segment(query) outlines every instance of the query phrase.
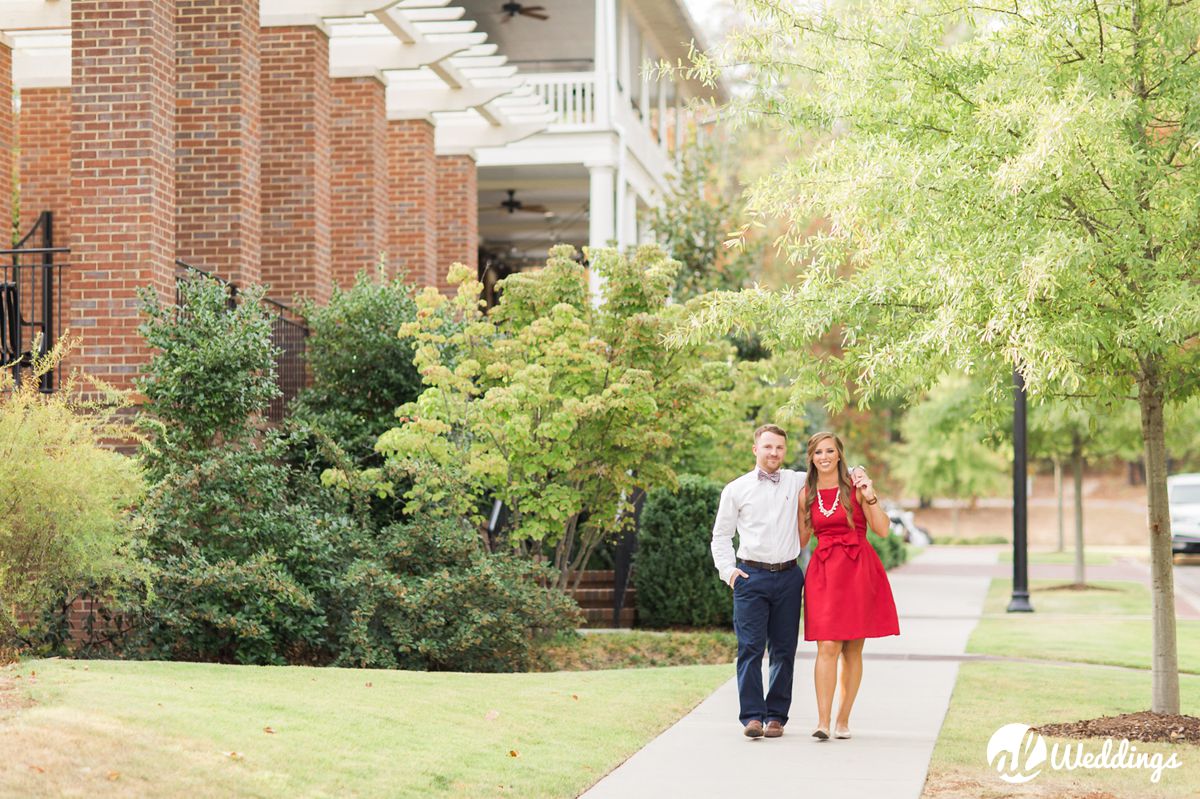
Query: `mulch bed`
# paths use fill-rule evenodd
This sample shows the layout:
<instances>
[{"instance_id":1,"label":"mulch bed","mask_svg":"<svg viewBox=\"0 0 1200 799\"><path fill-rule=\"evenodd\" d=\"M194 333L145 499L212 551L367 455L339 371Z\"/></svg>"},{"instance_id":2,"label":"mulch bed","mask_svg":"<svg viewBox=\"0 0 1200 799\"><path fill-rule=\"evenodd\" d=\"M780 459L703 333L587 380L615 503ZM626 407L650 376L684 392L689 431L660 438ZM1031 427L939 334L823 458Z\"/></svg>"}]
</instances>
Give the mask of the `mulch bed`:
<instances>
[{"instance_id":1,"label":"mulch bed","mask_svg":"<svg viewBox=\"0 0 1200 799\"><path fill-rule=\"evenodd\" d=\"M1043 725L1033 728L1042 735L1075 738L1124 738L1132 741L1200 744L1200 718L1186 715L1167 715L1143 711L1135 713L1104 717L1067 723Z\"/></svg>"}]
</instances>

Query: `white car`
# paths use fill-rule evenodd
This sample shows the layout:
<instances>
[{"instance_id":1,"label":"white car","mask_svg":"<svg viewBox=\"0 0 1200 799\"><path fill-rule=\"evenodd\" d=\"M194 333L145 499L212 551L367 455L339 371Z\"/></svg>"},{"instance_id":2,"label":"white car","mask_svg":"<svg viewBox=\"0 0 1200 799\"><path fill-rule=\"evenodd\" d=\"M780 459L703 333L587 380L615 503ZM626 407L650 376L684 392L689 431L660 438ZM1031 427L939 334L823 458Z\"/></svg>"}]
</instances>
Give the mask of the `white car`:
<instances>
[{"instance_id":1,"label":"white car","mask_svg":"<svg viewBox=\"0 0 1200 799\"><path fill-rule=\"evenodd\" d=\"M1168 499L1172 533L1172 549L1175 554L1200 552L1200 473L1173 475L1167 478Z\"/></svg>"}]
</instances>

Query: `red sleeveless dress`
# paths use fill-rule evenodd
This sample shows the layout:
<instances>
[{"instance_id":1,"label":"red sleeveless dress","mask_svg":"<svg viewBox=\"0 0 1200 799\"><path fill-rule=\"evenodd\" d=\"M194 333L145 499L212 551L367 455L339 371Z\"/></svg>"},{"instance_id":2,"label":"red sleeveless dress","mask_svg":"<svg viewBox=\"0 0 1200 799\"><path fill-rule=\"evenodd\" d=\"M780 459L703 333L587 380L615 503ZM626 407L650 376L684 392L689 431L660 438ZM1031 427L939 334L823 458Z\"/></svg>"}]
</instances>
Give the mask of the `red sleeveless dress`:
<instances>
[{"instance_id":1,"label":"red sleeveless dress","mask_svg":"<svg viewBox=\"0 0 1200 799\"><path fill-rule=\"evenodd\" d=\"M851 494L854 524L852 528L840 501L830 517L821 514L817 501L812 504L811 523L817 542L805 578L804 623L804 640L848 640L899 635L897 612L885 569L867 538L867 521L857 499L855 490ZM817 490L825 509L832 507L839 489L835 488Z\"/></svg>"}]
</instances>

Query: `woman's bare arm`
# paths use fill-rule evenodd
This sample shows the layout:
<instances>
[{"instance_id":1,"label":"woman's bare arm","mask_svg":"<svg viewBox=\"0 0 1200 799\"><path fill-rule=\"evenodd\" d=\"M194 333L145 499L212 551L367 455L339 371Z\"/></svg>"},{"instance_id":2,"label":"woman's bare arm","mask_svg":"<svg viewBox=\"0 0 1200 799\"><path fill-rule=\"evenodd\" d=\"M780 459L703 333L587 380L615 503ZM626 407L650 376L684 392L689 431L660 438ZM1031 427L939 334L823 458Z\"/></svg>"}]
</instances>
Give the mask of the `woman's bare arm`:
<instances>
[{"instance_id":1,"label":"woman's bare arm","mask_svg":"<svg viewBox=\"0 0 1200 799\"><path fill-rule=\"evenodd\" d=\"M802 489L799 498L798 520L797 520L800 540L800 544L802 549L807 546L811 537L812 533L809 523L807 510L806 489Z\"/></svg>"},{"instance_id":2,"label":"woman's bare arm","mask_svg":"<svg viewBox=\"0 0 1200 799\"><path fill-rule=\"evenodd\" d=\"M879 503L879 499L873 487L873 482L864 470L856 470L852 478L856 487L856 496L864 512L869 528L882 538L890 534L891 525L888 516Z\"/></svg>"}]
</instances>

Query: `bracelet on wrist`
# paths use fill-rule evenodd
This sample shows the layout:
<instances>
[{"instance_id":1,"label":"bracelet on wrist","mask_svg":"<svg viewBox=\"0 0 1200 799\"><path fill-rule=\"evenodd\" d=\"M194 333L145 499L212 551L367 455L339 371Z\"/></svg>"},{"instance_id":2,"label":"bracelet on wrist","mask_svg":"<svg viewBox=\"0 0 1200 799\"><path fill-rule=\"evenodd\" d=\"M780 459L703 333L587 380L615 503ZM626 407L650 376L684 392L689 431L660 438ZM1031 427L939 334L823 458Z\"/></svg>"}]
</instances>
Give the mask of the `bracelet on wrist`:
<instances>
[{"instance_id":1,"label":"bracelet on wrist","mask_svg":"<svg viewBox=\"0 0 1200 799\"><path fill-rule=\"evenodd\" d=\"M866 501L866 504L873 505L877 504L879 500L877 495Z\"/></svg>"}]
</instances>

